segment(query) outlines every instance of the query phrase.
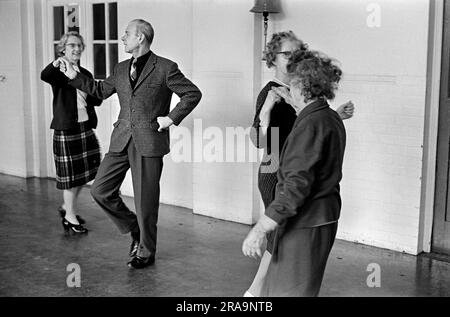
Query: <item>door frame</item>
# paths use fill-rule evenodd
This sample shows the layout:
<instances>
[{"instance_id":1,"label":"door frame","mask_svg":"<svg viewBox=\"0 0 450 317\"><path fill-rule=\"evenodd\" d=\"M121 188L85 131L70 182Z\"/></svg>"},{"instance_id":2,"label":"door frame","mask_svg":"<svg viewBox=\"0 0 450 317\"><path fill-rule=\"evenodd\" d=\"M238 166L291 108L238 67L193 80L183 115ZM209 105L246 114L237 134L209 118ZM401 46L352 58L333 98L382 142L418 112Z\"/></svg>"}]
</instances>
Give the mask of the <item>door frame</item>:
<instances>
[{"instance_id":1,"label":"door frame","mask_svg":"<svg viewBox=\"0 0 450 317\"><path fill-rule=\"evenodd\" d=\"M434 215L437 148L439 113L440 89L440 81L442 54L443 21L444 13L444 0L430 0L429 7L428 53L427 72L427 82L424 127L423 151L422 172L422 180L418 245L418 253L424 252L431 253L432 245L432 236Z\"/></svg>"},{"instance_id":2,"label":"door frame","mask_svg":"<svg viewBox=\"0 0 450 317\"><path fill-rule=\"evenodd\" d=\"M439 119L437 127L438 131L436 165L436 183L432 240L431 251L450 255L450 219L445 219L448 214L449 195L449 165L450 161L449 150L449 143L450 127L448 122L450 113L448 112L449 98L449 88L450 77L448 73L450 68L448 59L450 55L450 41L448 37L450 33L450 2L445 2L443 17L442 56L440 85L441 87L439 113Z\"/></svg>"}]
</instances>

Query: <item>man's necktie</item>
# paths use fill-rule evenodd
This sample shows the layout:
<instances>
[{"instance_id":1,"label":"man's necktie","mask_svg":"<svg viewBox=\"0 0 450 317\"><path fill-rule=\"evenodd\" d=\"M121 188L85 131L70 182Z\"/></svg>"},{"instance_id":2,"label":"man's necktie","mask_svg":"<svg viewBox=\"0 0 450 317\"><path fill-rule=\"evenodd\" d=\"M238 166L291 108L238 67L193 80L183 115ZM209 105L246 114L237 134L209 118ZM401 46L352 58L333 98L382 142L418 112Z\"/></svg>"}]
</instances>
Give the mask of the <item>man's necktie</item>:
<instances>
[{"instance_id":1,"label":"man's necktie","mask_svg":"<svg viewBox=\"0 0 450 317\"><path fill-rule=\"evenodd\" d=\"M130 77L133 82L135 81L137 77L136 64L137 59L133 59L133 61L131 65L130 73Z\"/></svg>"}]
</instances>

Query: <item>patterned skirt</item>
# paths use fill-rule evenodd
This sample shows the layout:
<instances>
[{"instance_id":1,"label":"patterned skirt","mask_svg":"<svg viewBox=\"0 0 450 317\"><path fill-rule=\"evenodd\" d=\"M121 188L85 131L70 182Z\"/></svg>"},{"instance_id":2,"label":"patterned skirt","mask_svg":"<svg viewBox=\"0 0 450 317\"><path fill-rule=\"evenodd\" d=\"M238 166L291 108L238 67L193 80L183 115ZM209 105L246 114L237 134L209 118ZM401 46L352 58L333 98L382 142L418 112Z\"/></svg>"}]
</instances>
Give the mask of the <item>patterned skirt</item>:
<instances>
[{"instance_id":1,"label":"patterned skirt","mask_svg":"<svg viewBox=\"0 0 450 317\"><path fill-rule=\"evenodd\" d=\"M84 185L95 178L101 159L99 144L96 136L93 130L87 127L86 123L79 123L77 128L70 130L55 130L53 137L53 150L56 169L56 187L59 189L68 189Z\"/></svg>"},{"instance_id":2,"label":"patterned skirt","mask_svg":"<svg viewBox=\"0 0 450 317\"><path fill-rule=\"evenodd\" d=\"M271 203L275 198L275 191L278 180L277 177L277 172L264 172L267 170L265 164L261 164L261 165L258 171L258 187L266 210ZM266 235L267 241L266 249L269 253L274 254L275 243L275 239L278 234L279 229L278 228L274 231L272 231Z\"/></svg>"}]
</instances>

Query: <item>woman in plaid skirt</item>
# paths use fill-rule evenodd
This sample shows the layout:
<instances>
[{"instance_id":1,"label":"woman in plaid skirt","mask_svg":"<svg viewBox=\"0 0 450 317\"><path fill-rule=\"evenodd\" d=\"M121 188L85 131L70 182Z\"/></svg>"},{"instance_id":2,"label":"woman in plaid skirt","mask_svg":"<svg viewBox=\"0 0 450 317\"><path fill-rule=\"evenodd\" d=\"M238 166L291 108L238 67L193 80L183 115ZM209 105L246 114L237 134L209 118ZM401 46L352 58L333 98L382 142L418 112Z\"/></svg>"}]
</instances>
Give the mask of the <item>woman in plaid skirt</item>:
<instances>
[{"instance_id":1,"label":"woman in plaid skirt","mask_svg":"<svg viewBox=\"0 0 450 317\"><path fill-rule=\"evenodd\" d=\"M86 233L87 229L82 225L86 222L77 214L76 201L83 185L94 179L101 159L99 144L93 129L97 127L97 118L94 107L100 105L102 101L72 87L68 83L67 77L59 71L59 65L57 60L48 65L41 73L41 79L52 86L53 96L53 117L50 128L54 129L53 142L53 150L56 169L56 188L63 190L63 204L58 208L62 221L63 226L66 231L70 230L76 233ZM85 47L83 37L76 32L68 32L62 36L56 48L58 55L68 60L80 72L92 77L91 73L79 65L81 55Z\"/></svg>"}]
</instances>

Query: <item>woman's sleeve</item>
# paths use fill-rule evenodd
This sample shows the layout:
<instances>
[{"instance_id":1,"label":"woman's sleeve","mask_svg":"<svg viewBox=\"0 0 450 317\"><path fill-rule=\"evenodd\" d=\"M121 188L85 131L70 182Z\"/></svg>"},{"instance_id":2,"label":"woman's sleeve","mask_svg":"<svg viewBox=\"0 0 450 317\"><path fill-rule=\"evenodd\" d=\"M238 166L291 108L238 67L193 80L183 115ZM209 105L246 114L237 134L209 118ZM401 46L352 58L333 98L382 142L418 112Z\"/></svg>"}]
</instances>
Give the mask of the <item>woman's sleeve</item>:
<instances>
[{"instance_id":1,"label":"woman's sleeve","mask_svg":"<svg viewBox=\"0 0 450 317\"><path fill-rule=\"evenodd\" d=\"M40 78L44 81L54 86L63 86L67 85L68 81L68 78L57 68L53 66L53 62L48 65L42 70Z\"/></svg>"},{"instance_id":2,"label":"woman's sleeve","mask_svg":"<svg viewBox=\"0 0 450 317\"><path fill-rule=\"evenodd\" d=\"M258 148L266 148L267 146L267 136L261 133L260 123L260 119L259 117L260 113L265 101L268 94L268 89L264 89L259 93L256 104L256 109L253 123L250 132L250 138L253 144Z\"/></svg>"},{"instance_id":3,"label":"woman's sleeve","mask_svg":"<svg viewBox=\"0 0 450 317\"><path fill-rule=\"evenodd\" d=\"M287 218L295 216L303 205L310 194L316 178L316 167L319 163L322 156L324 140L323 134L318 130L313 127L307 126L298 127L291 132L290 141L286 145L284 152L283 162L280 168L280 173L284 175L284 179L278 182L276 188L275 198L265 211L265 215L280 224Z\"/></svg>"}]
</instances>

